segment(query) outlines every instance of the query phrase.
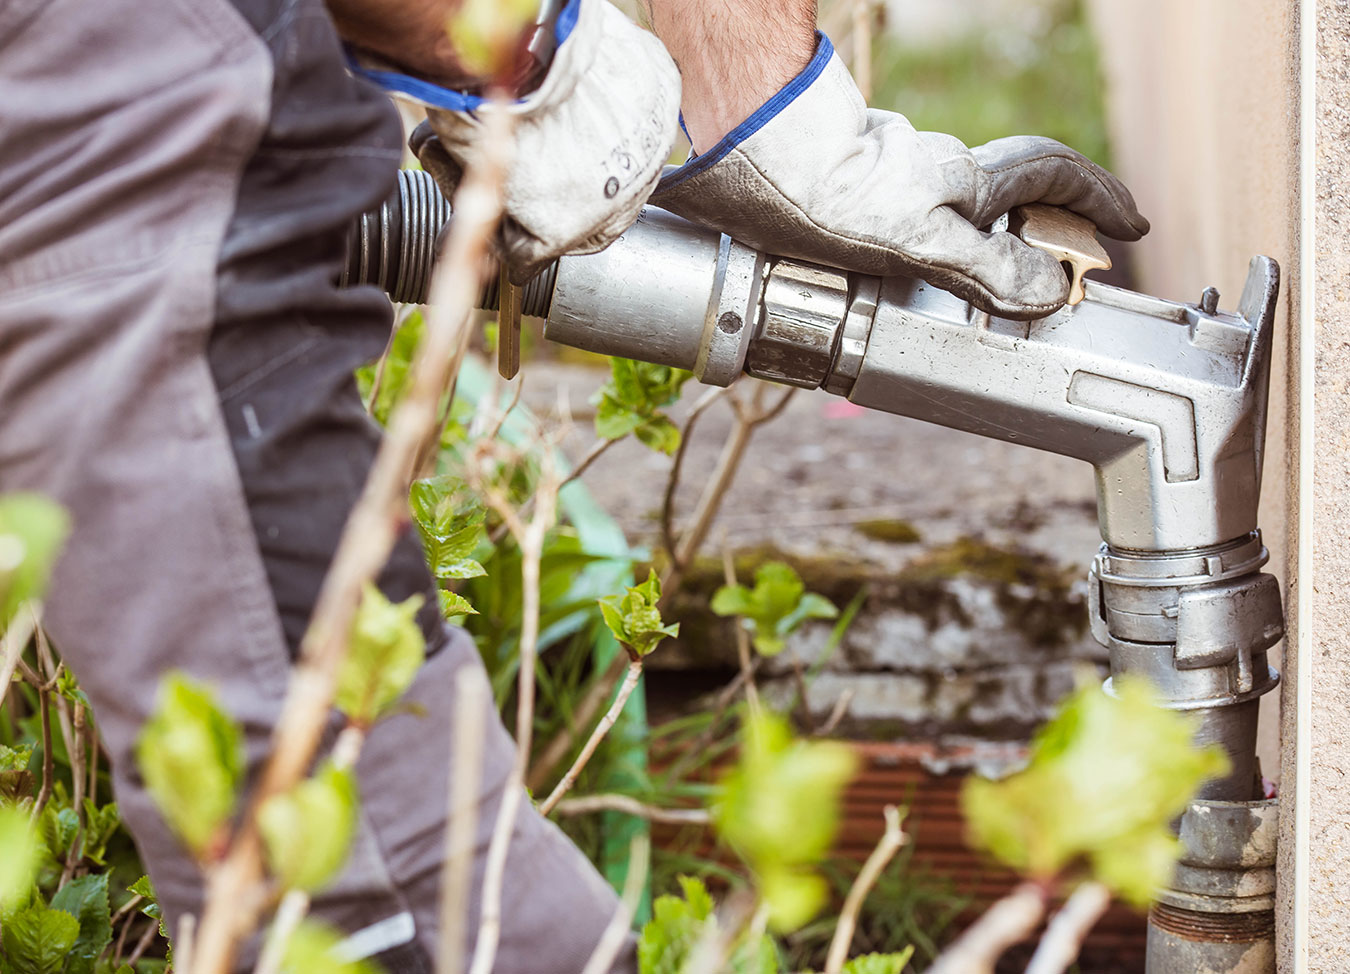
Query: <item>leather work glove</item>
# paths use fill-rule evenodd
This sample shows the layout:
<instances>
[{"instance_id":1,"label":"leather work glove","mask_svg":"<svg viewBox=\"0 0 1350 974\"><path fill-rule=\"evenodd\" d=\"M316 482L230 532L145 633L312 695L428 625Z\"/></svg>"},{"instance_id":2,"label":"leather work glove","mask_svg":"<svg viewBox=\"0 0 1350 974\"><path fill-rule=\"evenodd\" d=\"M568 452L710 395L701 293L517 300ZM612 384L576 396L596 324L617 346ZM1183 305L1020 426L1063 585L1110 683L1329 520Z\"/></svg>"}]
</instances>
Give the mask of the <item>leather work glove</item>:
<instances>
[{"instance_id":1,"label":"leather work glove","mask_svg":"<svg viewBox=\"0 0 1350 974\"><path fill-rule=\"evenodd\" d=\"M1054 257L1005 232L980 231L1017 205L1036 202L1061 206L1088 217L1107 235L1130 242L1149 231L1128 190L1115 177L1074 150L1046 137L1010 137L970 149L953 136L917 131L901 114L869 109L828 39L819 34L817 52L805 70L709 151L666 173L651 202L766 252L877 275L917 277L953 293L985 311L1011 319L1041 318L1064 305L1070 292L1067 277Z\"/></svg>"},{"instance_id":2,"label":"leather work glove","mask_svg":"<svg viewBox=\"0 0 1350 974\"><path fill-rule=\"evenodd\" d=\"M514 103L511 110L516 114L514 156L506 187L505 217L499 246L515 283L524 284L538 270L563 253L587 253L603 249L632 224L656 185L677 138L680 80L676 66L659 40L634 24L606 0L570 0L559 15L555 31L558 47L540 86ZM447 196L452 195L464 168L473 164L482 125L475 113L483 98L388 72L361 70L363 75L428 107L428 119L414 133L409 143L425 169L433 175Z\"/></svg>"}]
</instances>

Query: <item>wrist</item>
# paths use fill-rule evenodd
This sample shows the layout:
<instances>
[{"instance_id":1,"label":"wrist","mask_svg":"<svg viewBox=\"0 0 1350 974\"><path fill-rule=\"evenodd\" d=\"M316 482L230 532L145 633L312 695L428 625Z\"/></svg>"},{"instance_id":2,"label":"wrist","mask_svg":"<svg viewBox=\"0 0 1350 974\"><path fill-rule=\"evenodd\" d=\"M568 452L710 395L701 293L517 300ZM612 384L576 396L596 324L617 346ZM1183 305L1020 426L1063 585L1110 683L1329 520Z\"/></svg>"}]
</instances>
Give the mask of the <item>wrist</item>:
<instances>
[{"instance_id":1,"label":"wrist","mask_svg":"<svg viewBox=\"0 0 1350 974\"><path fill-rule=\"evenodd\" d=\"M773 97L805 69L817 51L814 3L784 3L778 16L718 16L710 9L697 19L687 8L678 13L669 3L656 2L654 8L653 26L680 68L683 88L681 108L686 129L696 153L705 153Z\"/></svg>"}]
</instances>

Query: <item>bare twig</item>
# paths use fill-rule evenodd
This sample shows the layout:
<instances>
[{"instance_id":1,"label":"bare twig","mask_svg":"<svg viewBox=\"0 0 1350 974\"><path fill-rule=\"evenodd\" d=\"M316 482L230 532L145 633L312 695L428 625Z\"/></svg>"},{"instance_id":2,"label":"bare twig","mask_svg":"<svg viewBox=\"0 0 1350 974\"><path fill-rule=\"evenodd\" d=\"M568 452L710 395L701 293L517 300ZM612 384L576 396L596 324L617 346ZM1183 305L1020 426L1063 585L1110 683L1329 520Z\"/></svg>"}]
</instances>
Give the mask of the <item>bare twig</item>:
<instances>
[{"instance_id":1,"label":"bare twig","mask_svg":"<svg viewBox=\"0 0 1350 974\"><path fill-rule=\"evenodd\" d=\"M744 683L746 697L752 717L757 717L762 713L757 688L752 675L752 659L750 651L749 637L741 617L737 616L733 620L740 671L745 676ZM729 547L723 546L723 567L725 583L729 586L738 585L733 557Z\"/></svg>"},{"instance_id":2,"label":"bare twig","mask_svg":"<svg viewBox=\"0 0 1350 974\"><path fill-rule=\"evenodd\" d=\"M13 617L9 626L3 633L3 641L0 641L0 695L8 690L15 668L19 663L23 652L39 623L40 609L38 604L30 602L19 608Z\"/></svg>"},{"instance_id":3,"label":"bare twig","mask_svg":"<svg viewBox=\"0 0 1350 974\"><path fill-rule=\"evenodd\" d=\"M1025 881L990 907L985 913L939 956L926 974L993 974L997 960L1005 950L1031 935L1045 916L1047 897L1045 887Z\"/></svg>"},{"instance_id":4,"label":"bare twig","mask_svg":"<svg viewBox=\"0 0 1350 974\"><path fill-rule=\"evenodd\" d=\"M703 760L705 748L715 739L723 717L744 684L753 680L761 661L761 657L754 657L750 671L738 670L736 675L718 694L711 711L711 720L692 745L684 749L679 757L666 774L667 780L678 779L693 764Z\"/></svg>"},{"instance_id":5,"label":"bare twig","mask_svg":"<svg viewBox=\"0 0 1350 974\"><path fill-rule=\"evenodd\" d=\"M662 591L674 591L680 586L691 562L703 544L725 496L731 485L755 429L782 413L796 390L790 387L774 406L766 410L762 405L768 384L758 383L748 406L733 394L730 398L736 415L735 423L724 445L716 466L702 493L689 526L681 535L672 555L672 562L662 580Z\"/></svg>"},{"instance_id":6,"label":"bare twig","mask_svg":"<svg viewBox=\"0 0 1350 974\"><path fill-rule=\"evenodd\" d=\"M643 668L641 657L630 660L625 677L610 707L588 739L574 762L539 808L541 814L548 815L561 798L574 786L578 776L594 754L599 745L615 724L626 703L640 680Z\"/></svg>"},{"instance_id":7,"label":"bare twig","mask_svg":"<svg viewBox=\"0 0 1350 974\"><path fill-rule=\"evenodd\" d=\"M366 730L353 723L348 723L339 733L334 743L331 754L331 759L334 766L343 770L349 770L354 768L366 741Z\"/></svg>"},{"instance_id":8,"label":"bare twig","mask_svg":"<svg viewBox=\"0 0 1350 974\"><path fill-rule=\"evenodd\" d=\"M512 411L516 408L522 396L526 373L520 372L514 383L511 397L506 406L500 410L492 428L486 435L486 439L496 439L501 432ZM495 386L494 393L491 397L483 397L490 400L495 408Z\"/></svg>"},{"instance_id":9,"label":"bare twig","mask_svg":"<svg viewBox=\"0 0 1350 974\"><path fill-rule=\"evenodd\" d=\"M50 727L50 716L49 691L39 690L39 717L41 724L43 755L40 789L34 805L31 820L36 823L52 794L54 774L54 756L52 752L52 737Z\"/></svg>"},{"instance_id":10,"label":"bare twig","mask_svg":"<svg viewBox=\"0 0 1350 974\"><path fill-rule=\"evenodd\" d=\"M833 733L846 714L855 695L855 689L847 688L841 692L825 722L813 732L814 736L823 737Z\"/></svg>"},{"instance_id":11,"label":"bare twig","mask_svg":"<svg viewBox=\"0 0 1350 974\"><path fill-rule=\"evenodd\" d=\"M676 547L676 540L674 528L674 503L687 450L692 438L692 431L697 421L704 411L716 401L729 393L730 387L721 387L708 390L696 402L687 415L679 444L668 477L662 505L661 522L663 545L667 553L673 558Z\"/></svg>"},{"instance_id":12,"label":"bare twig","mask_svg":"<svg viewBox=\"0 0 1350 974\"><path fill-rule=\"evenodd\" d=\"M890 805L884 809L885 831L859 873L846 896L839 920L828 951L825 974L840 974L849 952L859 914L864 901L887 864L908 838L901 829L901 817L897 807Z\"/></svg>"},{"instance_id":13,"label":"bare twig","mask_svg":"<svg viewBox=\"0 0 1350 974\"><path fill-rule=\"evenodd\" d=\"M711 823L710 813L705 809L676 809L653 806L622 794L599 794L561 800L554 810L556 814L563 817L609 811L619 812L660 824L685 825L707 825Z\"/></svg>"},{"instance_id":14,"label":"bare twig","mask_svg":"<svg viewBox=\"0 0 1350 974\"><path fill-rule=\"evenodd\" d=\"M128 933L133 925L136 918L135 910L144 901L144 897L137 893L117 910L111 918L111 924L115 925L121 922L120 930L114 945L110 947L114 969L119 966L122 958ZM103 955L107 955L109 950L105 950Z\"/></svg>"},{"instance_id":15,"label":"bare twig","mask_svg":"<svg viewBox=\"0 0 1350 974\"><path fill-rule=\"evenodd\" d=\"M1089 880L1078 886L1061 909L1053 916L1026 970L1026 974L1062 974L1079 954L1087 934L1111 905L1111 893L1103 884Z\"/></svg>"},{"instance_id":16,"label":"bare twig","mask_svg":"<svg viewBox=\"0 0 1350 974\"><path fill-rule=\"evenodd\" d=\"M852 74L864 100L870 101L872 94L872 21L874 13L875 0L854 0L852 14Z\"/></svg>"},{"instance_id":17,"label":"bare twig","mask_svg":"<svg viewBox=\"0 0 1350 974\"><path fill-rule=\"evenodd\" d=\"M594 443L563 482L564 486L581 477L592 464L619 440L600 438Z\"/></svg>"},{"instance_id":18,"label":"bare twig","mask_svg":"<svg viewBox=\"0 0 1350 974\"><path fill-rule=\"evenodd\" d=\"M40 622L35 625L33 632L39 668L46 683L54 687L59 678L61 666L55 658ZM68 755L74 753L73 736L73 722L70 710L70 702L62 695L58 694L55 699L58 721Z\"/></svg>"},{"instance_id":19,"label":"bare twig","mask_svg":"<svg viewBox=\"0 0 1350 974\"><path fill-rule=\"evenodd\" d=\"M86 719L85 730L85 749L88 755L88 776L87 797L97 808L97 783L99 756L99 745L97 731L93 721Z\"/></svg>"},{"instance_id":20,"label":"bare twig","mask_svg":"<svg viewBox=\"0 0 1350 974\"><path fill-rule=\"evenodd\" d=\"M455 217L433 280L423 337L410 369L408 385L390 421L360 497L349 516L302 643L272 739L272 750L234 839L223 859L210 870L200 933L199 974L227 974L232 968L238 939L257 925L255 890L262 876L262 849L256 811L272 796L288 791L306 772L321 740L363 585L383 568L403 521L407 487L423 442L435 432L440 399L459 369L465 349L468 317L480 289L480 273L502 209L502 189L509 151L511 121L506 112L486 110L482 163L467 170L454 199Z\"/></svg>"},{"instance_id":21,"label":"bare twig","mask_svg":"<svg viewBox=\"0 0 1350 974\"><path fill-rule=\"evenodd\" d=\"M86 741L85 726L86 708L81 703L75 703L73 710L72 750L68 751L72 776L73 791L72 804L77 816L77 829L66 858L59 884L63 886L74 876L76 869L82 860L83 841L88 827L87 817L84 810L85 778L83 771L85 763L84 749Z\"/></svg>"},{"instance_id":22,"label":"bare twig","mask_svg":"<svg viewBox=\"0 0 1350 974\"><path fill-rule=\"evenodd\" d=\"M197 923L196 916L191 913L185 913L179 920L177 935L174 942L174 966L176 974L198 974L195 967L196 955L196 939Z\"/></svg>"},{"instance_id":23,"label":"bare twig","mask_svg":"<svg viewBox=\"0 0 1350 974\"><path fill-rule=\"evenodd\" d=\"M134 967L151 945L158 931L158 921L151 919L136 944L131 954L126 960L127 964ZM179 974L186 970L179 967Z\"/></svg>"},{"instance_id":24,"label":"bare twig","mask_svg":"<svg viewBox=\"0 0 1350 974\"><path fill-rule=\"evenodd\" d=\"M630 930L644 887L649 866L650 850L650 839L645 833L634 836L631 842L629 863L619 908L603 932L581 974L604 974L610 970Z\"/></svg>"},{"instance_id":25,"label":"bare twig","mask_svg":"<svg viewBox=\"0 0 1350 974\"><path fill-rule=\"evenodd\" d=\"M487 720L490 691L480 671L466 668L457 675L455 683L455 708L451 742L453 774L447 791L447 816L440 890L440 916L436 974L460 974L464 969L468 915L477 827L477 814L482 771L484 726Z\"/></svg>"},{"instance_id":26,"label":"bare twig","mask_svg":"<svg viewBox=\"0 0 1350 974\"><path fill-rule=\"evenodd\" d=\"M510 529L521 551L522 599L522 625L519 647L516 736L516 756L504 789L485 864L480 923L469 974L491 974L500 938L503 890L507 855L517 816L525 793L524 780L528 767L534 716L535 670L540 619L540 566L545 536L553 522L560 482L554 463L552 444L546 444L541 453L541 473L534 492L534 512L529 522L523 522L503 493L480 481L481 493Z\"/></svg>"},{"instance_id":27,"label":"bare twig","mask_svg":"<svg viewBox=\"0 0 1350 974\"><path fill-rule=\"evenodd\" d=\"M554 769L566 758L581 730L592 722L610 696L613 683L619 678L628 659L624 653L616 653L602 672L596 675L572 716L571 721L554 736L529 771L527 778L527 787L533 792L540 791L549 779Z\"/></svg>"},{"instance_id":28,"label":"bare twig","mask_svg":"<svg viewBox=\"0 0 1350 974\"><path fill-rule=\"evenodd\" d=\"M311 897L300 889L290 889L284 894L274 916L253 974L278 974L284 961L287 946L309 909Z\"/></svg>"}]
</instances>

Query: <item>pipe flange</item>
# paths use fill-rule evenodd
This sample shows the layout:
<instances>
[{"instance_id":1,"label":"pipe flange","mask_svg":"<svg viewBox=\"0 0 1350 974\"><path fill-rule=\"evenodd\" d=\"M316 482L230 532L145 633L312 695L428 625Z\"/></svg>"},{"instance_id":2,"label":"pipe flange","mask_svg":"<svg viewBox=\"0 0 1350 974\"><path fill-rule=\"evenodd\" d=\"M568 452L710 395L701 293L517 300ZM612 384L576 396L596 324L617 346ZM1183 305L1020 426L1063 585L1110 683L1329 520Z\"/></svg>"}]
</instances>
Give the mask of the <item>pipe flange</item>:
<instances>
[{"instance_id":1,"label":"pipe flange","mask_svg":"<svg viewBox=\"0 0 1350 974\"><path fill-rule=\"evenodd\" d=\"M817 265L779 259L770 270L763 290L763 312L759 330L751 341L744 370L756 377L806 388L819 388L829 374L848 307L848 278L844 273Z\"/></svg>"}]
</instances>

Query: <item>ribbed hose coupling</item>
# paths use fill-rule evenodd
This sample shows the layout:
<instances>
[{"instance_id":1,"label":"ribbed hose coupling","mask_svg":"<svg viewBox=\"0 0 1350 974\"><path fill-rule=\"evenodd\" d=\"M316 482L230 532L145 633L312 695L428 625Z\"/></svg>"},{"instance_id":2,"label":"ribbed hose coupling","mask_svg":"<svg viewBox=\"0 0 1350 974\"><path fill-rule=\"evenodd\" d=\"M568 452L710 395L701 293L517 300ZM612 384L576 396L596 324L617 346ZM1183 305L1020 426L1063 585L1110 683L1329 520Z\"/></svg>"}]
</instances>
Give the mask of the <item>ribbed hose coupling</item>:
<instances>
[{"instance_id":1,"label":"ribbed hose coupling","mask_svg":"<svg viewBox=\"0 0 1350 974\"><path fill-rule=\"evenodd\" d=\"M347 259L338 282L341 287L372 284L383 289L394 302L426 303L441 232L452 217L450 204L431 175L421 170L399 170L396 190L375 210L362 214L347 230ZM556 260L521 289L524 315L547 317L557 274ZM493 273L481 293L477 307L490 310L498 309L498 275Z\"/></svg>"}]
</instances>

